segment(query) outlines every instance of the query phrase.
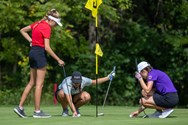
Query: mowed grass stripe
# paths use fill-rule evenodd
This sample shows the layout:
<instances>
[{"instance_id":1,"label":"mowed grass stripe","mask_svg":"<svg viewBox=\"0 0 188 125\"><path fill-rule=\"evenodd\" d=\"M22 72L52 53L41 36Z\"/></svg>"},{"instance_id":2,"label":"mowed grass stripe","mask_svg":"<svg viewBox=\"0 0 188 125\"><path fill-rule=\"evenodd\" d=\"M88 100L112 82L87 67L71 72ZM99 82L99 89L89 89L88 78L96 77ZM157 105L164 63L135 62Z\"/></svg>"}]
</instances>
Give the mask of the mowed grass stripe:
<instances>
[{"instance_id":1,"label":"mowed grass stripe","mask_svg":"<svg viewBox=\"0 0 188 125\"><path fill-rule=\"evenodd\" d=\"M141 113L138 118L129 118L129 114L137 109L138 107L115 106L105 106L102 112L102 106L98 106L98 113L103 112L105 116L100 116L96 117L96 107L94 106L84 106L80 108L80 111L82 116L78 118L74 118L70 116L68 117L63 117L61 116L62 110L60 105L55 106L51 105L53 106L40 106L43 111L52 115L52 117L47 119L36 119L32 117L33 112L34 108L33 106L26 106L25 108L25 112L29 117L26 119L19 118L13 111L14 106L0 106L0 125L7 125L11 124L16 125L76 125L127 125L149 125L153 124L168 125L187 125L188 123L188 109L180 109L176 108L175 110L169 118L163 119L152 118L148 119L144 119L141 117L145 114ZM147 109L145 113L150 114L154 112L154 110L152 109ZM71 113L68 113L72 115L73 114L69 111Z\"/></svg>"}]
</instances>

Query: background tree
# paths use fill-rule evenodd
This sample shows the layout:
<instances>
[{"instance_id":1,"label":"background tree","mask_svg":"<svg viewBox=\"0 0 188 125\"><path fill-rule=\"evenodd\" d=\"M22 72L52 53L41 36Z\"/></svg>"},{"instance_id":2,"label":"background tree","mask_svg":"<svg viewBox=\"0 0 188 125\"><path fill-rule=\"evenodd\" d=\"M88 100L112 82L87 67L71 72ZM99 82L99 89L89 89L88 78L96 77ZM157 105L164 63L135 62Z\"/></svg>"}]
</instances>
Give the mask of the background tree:
<instances>
[{"instance_id":1,"label":"background tree","mask_svg":"<svg viewBox=\"0 0 188 125\"><path fill-rule=\"evenodd\" d=\"M188 4L187 0L173 0L169 1L157 0L103 0L103 4L100 5L99 12L99 17L98 40L105 55L99 61L99 77L106 75L111 71L115 64L117 68L117 74L112 84L107 101L108 104L115 105L133 105L138 104L138 99L140 96L140 88L134 77L134 73L136 69L135 62L136 58L139 61L145 60L151 63L153 67L158 68L168 73L174 82L178 90L180 97L180 101L179 106L187 106L188 102L188 55ZM51 44L54 50L65 62L66 75L70 75L75 70L81 71L83 75L93 78L95 78L95 57L94 53L95 37L95 21L91 16L91 12L84 7L87 0L39 0L1 0L0 3L0 64L0 100L1 104L17 104L24 85L28 82L29 71L28 60L29 44L21 35L19 31L23 27L43 18L47 10L54 8L58 10L62 17L63 27L58 27L54 29L51 40ZM45 82L43 98L42 99L43 103L52 104L53 92L53 84L61 82L64 76L62 69L49 55L48 73ZM99 100L102 104L108 85L108 83L98 87L100 95ZM95 95L95 88L86 88L93 95ZM26 103L30 104L32 98L32 94ZM94 97L90 103L95 104Z\"/></svg>"}]
</instances>

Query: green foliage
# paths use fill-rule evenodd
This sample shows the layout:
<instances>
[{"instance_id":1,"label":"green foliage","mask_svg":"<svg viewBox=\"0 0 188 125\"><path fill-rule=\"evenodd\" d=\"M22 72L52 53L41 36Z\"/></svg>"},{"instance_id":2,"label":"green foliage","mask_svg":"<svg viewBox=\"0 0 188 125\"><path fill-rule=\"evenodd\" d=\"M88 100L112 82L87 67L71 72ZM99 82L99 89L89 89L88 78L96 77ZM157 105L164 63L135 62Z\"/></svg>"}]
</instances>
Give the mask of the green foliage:
<instances>
[{"instance_id":1,"label":"green foliage","mask_svg":"<svg viewBox=\"0 0 188 125\"><path fill-rule=\"evenodd\" d=\"M0 102L2 105L13 104L18 104L20 99L21 94L18 88L16 91L13 89L7 89L5 90L0 90Z\"/></svg>"},{"instance_id":2,"label":"green foliage","mask_svg":"<svg viewBox=\"0 0 188 125\"><path fill-rule=\"evenodd\" d=\"M0 92L0 104L3 105L13 104L14 105L18 105L20 100L21 95L25 87L24 85L23 87L7 89L1 89ZM42 104L48 105L52 105L53 103L54 94L53 91L53 84L46 85L46 82L44 85L43 91L44 89L41 99L41 104L44 105ZM26 102L25 100L25 105L33 105L34 97L34 89L32 89L30 93L27 97Z\"/></svg>"},{"instance_id":3,"label":"green foliage","mask_svg":"<svg viewBox=\"0 0 188 125\"><path fill-rule=\"evenodd\" d=\"M117 66L117 72L110 89L107 104L116 105L136 105L140 96L140 88L139 83L135 80L134 75L136 68L135 60L141 61L145 60L151 63L153 67L163 70L169 74L178 90L180 97L180 105L187 105L188 96L187 92L188 84L187 73L188 75L188 30L187 20L188 16L188 4L187 0L173 1L144 0L140 1L126 0L103 0L103 4L100 5L99 10L98 40L105 56L99 59L99 78L108 75L111 71L113 66ZM0 87L1 89L0 94L2 105L5 101L3 96L6 95L7 98L10 93L15 93L16 97L7 101L11 104L19 103L19 98L23 90L18 88L23 87L28 82L29 74L28 57L29 47L29 43L23 38L19 32L21 28L43 18L47 10L54 8L60 12L62 19L63 27L56 27L52 32L51 40L51 45L56 54L65 61L66 76L70 75L75 70L79 70L85 76L95 79L95 58L93 44L95 41L95 33L94 20L91 16L91 12L84 7L87 0L48 0L20 0L16 1L12 0L2 0L0 3L0 62ZM43 93L43 103L52 104L53 92L52 88L54 83L61 83L64 77L62 68L57 65L53 58L48 56L48 70L45 81ZM108 82L99 86L98 90L99 98L99 103L102 104L108 86ZM84 90L91 92L92 97L91 104L95 103L96 92L95 87L89 87ZM31 105L33 98L32 93L28 98L26 103ZM16 90L10 90L14 87Z\"/></svg>"},{"instance_id":4,"label":"green foliage","mask_svg":"<svg viewBox=\"0 0 188 125\"><path fill-rule=\"evenodd\" d=\"M14 1L9 1L11 0L7 1L3 0L4 1L0 1L0 6L1 16L0 21L1 25L0 26L0 32L6 33L18 30L20 29L19 25L24 21L24 11L19 8L23 6L23 2L22 1L18 2Z\"/></svg>"}]
</instances>

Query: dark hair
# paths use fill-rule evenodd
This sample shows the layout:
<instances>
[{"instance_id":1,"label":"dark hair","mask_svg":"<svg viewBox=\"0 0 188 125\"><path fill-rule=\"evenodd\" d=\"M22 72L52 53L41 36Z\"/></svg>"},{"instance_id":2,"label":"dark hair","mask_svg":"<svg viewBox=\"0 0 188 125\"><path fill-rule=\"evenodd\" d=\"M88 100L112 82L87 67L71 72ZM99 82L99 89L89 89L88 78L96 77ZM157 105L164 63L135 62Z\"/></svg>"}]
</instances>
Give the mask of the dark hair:
<instances>
[{"instance_id":1,"label":"dark hair","mask_svg":"<svg viewBox=\"0 0 188 125\"><path fill-rule=\"evenodd\" d=\"M152 66L148 66L145 68L143 69L146 70L148 72L150 72L153 67Z\"/></svg>"}]
</instances>

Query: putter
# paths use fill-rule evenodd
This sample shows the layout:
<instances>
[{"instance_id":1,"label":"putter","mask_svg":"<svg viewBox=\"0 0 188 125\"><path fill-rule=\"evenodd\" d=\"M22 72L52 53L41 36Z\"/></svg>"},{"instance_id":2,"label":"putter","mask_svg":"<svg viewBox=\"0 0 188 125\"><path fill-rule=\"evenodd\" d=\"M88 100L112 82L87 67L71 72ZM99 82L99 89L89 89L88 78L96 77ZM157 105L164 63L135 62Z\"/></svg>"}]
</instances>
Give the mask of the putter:
<instances>
[{"instance_id":1,"label":"putter","mask_svg":"<svg viewBox=\"0 0 188 125\"><path fill-rule=\"evenodd\" d=\"M69 95L71 96L71 94L69 93L71 93L68 88L68 85L66 77L67 77L66 74L66 72L64 66L62 66L64 75L65 80L68 92ZM72 102L72 99L71 98L73 97L70 97L70 102Z\"/></svg>"},{"instance_id":2,"label":"putter","mask_svg":"<svg viewBox=\"0 0 188 125\"><path fill-rule=\"evenodd\" d=\"M111 80L110 80L107 91L105 97L104 102L103 100L102 113L98 113L98 116L104 116L103 109L104 109L104 105L105 105L108 94L110 87L111 83L113 79ZM113 70L115 73L116 67L116 66L114 66Z\"/></svg>"},{"instance_id":3,"label":"putter","mask_svg":"<svg viewBox=\"0 0 188 125\"><path fill-rule=\"evenodd\" d=\"M62 66L63 68L64 78L66 78L66 74L64 66Z\"/></svg>"},{"instance_id":4,"label":"putter","mask_svg":"<svg viewBox=\"0 0 188 125\"><path fill-rule=\"evenodd\" d=\"M61 67L63 67L63 71L66 84L67 88L68 91L69 89L68 90L68 85L66 77L67 77L66 74L66 72L64 66ZM68 94L70 94L69 90L68 92ZM72 103L72 100L71 101Z\"/></svg>"}]
</instances>

